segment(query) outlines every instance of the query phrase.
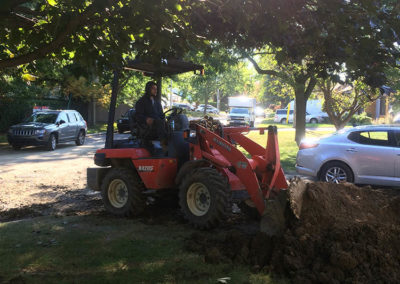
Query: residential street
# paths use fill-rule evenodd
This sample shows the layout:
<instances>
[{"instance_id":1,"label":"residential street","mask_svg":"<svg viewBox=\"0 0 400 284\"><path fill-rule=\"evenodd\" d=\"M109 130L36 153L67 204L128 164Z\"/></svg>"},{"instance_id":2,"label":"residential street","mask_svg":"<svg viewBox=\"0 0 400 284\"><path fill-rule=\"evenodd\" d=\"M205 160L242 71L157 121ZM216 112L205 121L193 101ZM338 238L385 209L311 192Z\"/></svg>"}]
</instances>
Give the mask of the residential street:
<instances>
[{"instance_id":1,"label":"residential street","mask_svg":"<svg viewBox=\"0 0 400 284\"><path fill-rule=\"evenodd\" d=\"M94 165L92 160L96 149L103 147L105 134L87 137L85 145L77 147L74 143L60 144L55 151L50 152L40 147L27 147L17 151L9 147L0 148L0 222L4 217L2 211L19 208L14 214L30 215L52 213L68 214L68 212L77 212L96 209L90 204L94 202L101 204L99 193L86 189L86 168Z\"/></svg>"}]
</instances>

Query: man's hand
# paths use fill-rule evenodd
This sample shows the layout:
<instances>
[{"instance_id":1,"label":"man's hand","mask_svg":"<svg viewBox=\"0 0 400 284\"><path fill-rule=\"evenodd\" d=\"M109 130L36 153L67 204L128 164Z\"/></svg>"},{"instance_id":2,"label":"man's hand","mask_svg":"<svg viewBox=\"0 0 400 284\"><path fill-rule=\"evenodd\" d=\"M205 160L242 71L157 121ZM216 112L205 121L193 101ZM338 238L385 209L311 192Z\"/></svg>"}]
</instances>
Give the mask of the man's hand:
<instances>
[{"instance_id":1,"label":"man's hand","mask_svg":"<svg viewBox=\"0 0 400 284\"><path fill-rule=\"evenodd\" d=\"M155 119L149 117L145 119L147 120L146 121L147 125L151 126L153 124L154 120Z\"/></svg>"}]
</instances>

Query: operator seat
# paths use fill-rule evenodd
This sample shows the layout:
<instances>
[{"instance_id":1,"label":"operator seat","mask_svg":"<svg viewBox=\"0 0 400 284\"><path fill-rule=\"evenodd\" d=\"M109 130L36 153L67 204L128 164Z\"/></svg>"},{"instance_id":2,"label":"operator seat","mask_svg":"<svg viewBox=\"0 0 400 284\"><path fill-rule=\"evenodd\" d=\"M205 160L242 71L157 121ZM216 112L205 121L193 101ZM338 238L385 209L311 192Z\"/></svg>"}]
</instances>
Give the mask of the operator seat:
<instances>
[{"instance_id":1,"label":"operator seat","mask_svg":"<svg viewBox=\"0 0 400 284\"><path fill-rule=\"evenodd\" d=\"M132 109L129 110L128 115L128 123L130 131L133 140L138 139L138 123L137 123L135 115L136 115L136 110L132 108Z\"/></svg>"},{"instance_id":2,"label":"operator seat","mask_svg":"<svg viewBox=\"0 0 400 284\"><path fill-rule=\"evenodd\" d=\"M178 169L186 162L190 160L190 149L189 144L184 138L183 132L189 130L189 121L186 115L180 113L176 113L167 118L170 129L169 133L168 146L168 157L176 158L178 162ZM174 126L172 130L172 125Z\"/></svg>"}]
</instances>

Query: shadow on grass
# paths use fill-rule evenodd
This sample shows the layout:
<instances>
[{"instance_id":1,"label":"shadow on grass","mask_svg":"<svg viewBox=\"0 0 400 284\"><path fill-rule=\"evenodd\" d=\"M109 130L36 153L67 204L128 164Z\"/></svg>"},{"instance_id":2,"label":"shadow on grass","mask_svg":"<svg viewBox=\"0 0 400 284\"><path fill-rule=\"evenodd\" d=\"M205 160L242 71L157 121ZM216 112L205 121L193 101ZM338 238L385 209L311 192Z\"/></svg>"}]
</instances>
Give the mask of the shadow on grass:
<instances>
[{"instance_id":1,"label":"shadow on grass","mask_svg":"<svg viewBox=\"0 0 400 284\"><path fill-rule=\"evenodd\" d=\"M41 217L23 221L0 224L0 273L2 281L12 283L151 283L216 283L218 278L230 276L232 283L273 283L268 275L258 274L251 274L249 266L234 265L230 263L214 264L208 264L204 262L204 257L185 251L183 247L184 239L188 238L194 231L189 225L174 223L159 225L148 225L136 219L117 218L109 215L98 216Z\"/></svg>"}]
</instances>

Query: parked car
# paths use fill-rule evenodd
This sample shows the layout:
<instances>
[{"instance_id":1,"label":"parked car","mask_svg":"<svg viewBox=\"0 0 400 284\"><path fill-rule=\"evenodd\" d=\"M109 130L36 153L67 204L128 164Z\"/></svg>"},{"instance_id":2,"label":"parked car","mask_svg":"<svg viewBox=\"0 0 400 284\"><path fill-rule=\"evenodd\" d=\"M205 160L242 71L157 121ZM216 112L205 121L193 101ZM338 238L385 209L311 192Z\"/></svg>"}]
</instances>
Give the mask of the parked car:
<instances>
[{"instance_id":1,"label":"parked car","mask_svg":"<svg viewBox=\"0 0 400 284\"><path fill-rule=\"evenodd\" d=\"M56 149L56 145L64 142L75 141L76 145L83 145L85 141L85 137L87 132L87 126L86 122L78 112L74 110L51 110L49 111L43 111L35 112L23 122L16 125L11 126L7 134L9 144L16 150L24 146L32 145L39 146L39 145L46 146L48 150L52 151Z\"/></svg>"},{"instance_id":2,"label":"parked car","mask_svg":"<svg viewBox=\"0 0 400 284\"><path fill-rule=\"evenodd\" d=\"M194 107L188 104L184 103L174 103L173 106L176 107L184 109L190 111L194 111L195 109Z\"/></svg>"},{"instance_id":3,"label":"parked car","mask_svg":"<svg viewBox=\"0 0 400 284\"><path fill-rule=\"evenodd\" d=\"M287 115L287 109L280 109L276 111L274 119L274 122L281 123L283 124L286 123ZM322 122L324 119L321 115L317 114L311 114L307 112L306 113L306 123L310 123L314 124ZM289 123L292 123L293 121L293 116L294 112L295 111L291 110L289 112Z\"/></svg>"},{"instance_id":4,"label":"parked car","mask_svg":"<svg viewBox=\"0 0 400 284\"><path fill-rule=\"evenodd\" d=\"M117 125L118 133L124 133L126 131L130 131L129 122L129 112L134 109L130 109L120 117L117 121Z\"/></svg>"},{"instance_id":5,"label":"parked car","mask_svg":"<svg viewBox=\"0 0 400 284\"><path fill-rule=\"evenodd\" d=\"M381 126L362 126L340 131L327 137L316 140L303 140L299 146L296 163L296 169L299 174L307 175L315 177L322 181L338 183L345 182L353 182L357 184L370 184L388 186L400 186L400 126Z\"/></svg>"},{"instance_id":6,"label":"parked car","mask_svg":"<svg viewBox=\"0 0 400 284\"><path fill-rule=\"evenodd\" d=\"M207 109L206 112L209 113L219 114L219 110L216 108L210 105L207 105ZM198 112L203 112L204 110L205 105L203 104L202 104L195 110Z\"/></svg>"}]
</instances>

